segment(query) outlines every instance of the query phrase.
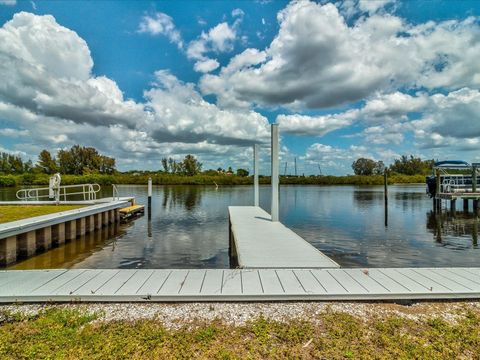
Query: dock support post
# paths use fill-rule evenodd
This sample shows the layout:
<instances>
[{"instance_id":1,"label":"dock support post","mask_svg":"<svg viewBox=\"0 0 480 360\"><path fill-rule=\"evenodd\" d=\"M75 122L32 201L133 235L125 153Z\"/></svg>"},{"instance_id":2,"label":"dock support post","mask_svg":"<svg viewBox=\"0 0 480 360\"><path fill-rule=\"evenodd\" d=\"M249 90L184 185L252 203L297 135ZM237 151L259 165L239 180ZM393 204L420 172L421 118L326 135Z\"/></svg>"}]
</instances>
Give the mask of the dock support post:
<instances>
[{"instance_id":1,"label":"dock support post","mask_svg":"<svg viewBox=\"0 0 480 360\"><path fill-rule=\"evenodd\" d=\"M464 212L468 212L469 208L469 206L468 199L463 199L463 210Z\"/></svg>"},{"instance_id":2,"label":"dock support post","mask_svg":"<svg viewBox=\"0 0 480 360\"><path fill-rule=\"evenodd\" d=\"M102 228L102 214L100 213L98 213L94 215L95 221L94 219L95 225L95 229L97 230Z\"/></svg>"},{"instance_id":3,"label":"dock support post","mask_svg":"<svg viewBox=\"0 0 480 360\"><path fill-rule=\"evenodd\" d=\"M11 237L0 239L0 264L3 265L7 265L13 263L17 260L17 237L15 236L11 236Z\"/></svg>"},{"instance_id":4,"label":"dock support post","mask_svg":"<svg viewBox=\"0 0 480 360\"><path fill-rule=\"evenodd\" d=\"M271 218L272 222L279 222L279 157L278 159L279 151L278 147L279 143L278 128L278 124L272 124L271 127L271 185L272 189L271 204Z\"/></svg>"},{"instance_id":5,"label":"dock support post","mask_svg":"<svg viewBox=\"0 0 480 360\"><path fill-rule=\"evenodd\" d=\"M56 246L57 246L61 245L65 243L65 223L58 223L60 224L53 225L51 229L52 244Z\"/></svg>"},{"instance_id":6,"label":"dock support post","mask_svg":"<svg viewBox=\"0 0 480 360\"><path fill-rule=\"evenodd\" d=\"M75 240L76 238L76 221L74 220L72 220L65 223L65 239L68 240Z\"/></svg>"},{"instance_id":7,"label":"dock support post","mask_svg":"<svg viewBox=\"0 0 480 360\"><path fill-rule=\"evenodd\" d=\"M81 236L85 235L86 229L86 220L84 217L76 220L76 236Z\"/></svg>"},{"instance_id":8,"label":"dock support post","mask_svg":"<svg viewBox=\"0 0 480 360\"><path fill-rule=\"evenodd\" d=\"M151 218L152 206L152 179L150 176L148 179L148 216L149 220Z\"/></svg>"},{"instance_id":9,"label":"dock support post","mask_svg":"<svg viewBox=\"0 0 480 360\"><path fill-rule=\"evenodd\" d=\"M456 214L456 199L452 199L450 202L450 210L453 216L457 215Z\"/></svg>"},{"instance_id":10,"label":"dock support post","mask_svg":"<svg viewBox=\"0 0 480 360\"><path fill-rule=\"evenodd\" d=\"M472 192L475 193L477 192L477 167L478 166L474 165L472 167Z\"/></svg>"},{"instance_id":11,"label":"dock support post","mask_svg":"<svg viewBox=\"0 0 480 360\"><path fill-rule=\"evenodd\" d=\"M48 226L47 227L39 229L36 230L36 247L37 252L47 250L51 248L52 242L51 232L51 228L52 227Z\"/></svg>"},{"instance_id":12,"label":"dock support post","mask_svg":"<svg viewBox=\"0 0 480 360\"><path fill-rule=\"evenodd\" d=\"M474 199L473 202L473 211L474 215L478 216L479 210L479 201L478 199Z\"/></svg>"},{"instance_id":13,"label":"dock support post","mask_svg":"<svg viewBox=\"0 0 480 360\"><path fill-rule=\"evenodd\" d=\"M36 252L36 235L35 230L29 232L17 235L18 256L24 258L29 257L35 254Z\"/></svg>"},{"instance_id":14,"label":"dock support post","mask_svg":"<svg viewBox=\"0 0 480 360\"><path fill-rule=\"evenodd\" d=\"M254 206L258 207L259 205L259 145L255 144L253 148L254 166Z\"/></svg>"},{"instance_id":15,"label":"dock support post","mask_svg":"<svg viewBox=\"0 0 480 360\"><path fill-rule=\"evenodd\" d=\"M384 170L384 216L385 214L384 218L385 226L386 228L388 225L388 171L386 167Z\"/></svg>"}]
</instances>

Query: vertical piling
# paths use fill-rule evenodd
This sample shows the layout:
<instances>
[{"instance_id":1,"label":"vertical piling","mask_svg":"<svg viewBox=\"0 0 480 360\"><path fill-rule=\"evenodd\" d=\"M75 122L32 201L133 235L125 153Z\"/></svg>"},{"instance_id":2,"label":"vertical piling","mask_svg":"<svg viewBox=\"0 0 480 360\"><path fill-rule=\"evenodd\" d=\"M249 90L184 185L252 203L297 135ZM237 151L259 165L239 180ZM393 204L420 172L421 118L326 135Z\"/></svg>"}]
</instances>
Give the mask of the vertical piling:
<instances>
[{"instance_id":1,"label":"vertical piling","mask_svg":"<svg viewBox=\"0 0 480 360\"><path fill-rule=\"evenodd\" d=\"M151 219L152 205L152 179L150 176L148 179L148 218Z\"/></svg>"},{"instance_id":2,"label":"vertical piling","mask_svg":"<svg viewBox=\"0 0 480 360\"><path fill-rule=\"evenodd\" d=\"M272 222L279 222L279 156L279 149L278 147L279 143L278 124L272 124L271 127L271 186L272 190L271 203L271 218Z\"/></svg>"},{"instance_id":3,"label":"vertical piling","mask_svg":"<svg viewBox=\"0 0 480 360\"><path fill-rule=\"evenodd\" d=\"M253 148L254 166L254 206L258 207L259 205L259 145L255 144Z\"/></svg>"},{"instance_id":4,"label":"vertical piling","mask_svg":"<svg viewBox=\"0 0 480 360\"><path fill-rule=\"evenodd\" d=\"M463 211L467 213L468 213L469 207L468 199L463 199Z\"/></svg>"},{"instance_id":5,"label":"vertical piling","mask_svg":"<svg viewBox=\"0 0 480 360\"><path fill-rule=\"evenodd\" d=\"M384 172L384 201L385 227L389 226L388 225L388 171L385 167Z\"/></svg>"},{"instance_id":6,"label":"vertical piling","mask_svg":"<svg viewBox=\"0 0 480 360\"><path fill-rule=\"evenodd\" d=\"M452 216L456 216L456 199L452 199L450 202L450 209Z\"/></svg>"}]
</instances>

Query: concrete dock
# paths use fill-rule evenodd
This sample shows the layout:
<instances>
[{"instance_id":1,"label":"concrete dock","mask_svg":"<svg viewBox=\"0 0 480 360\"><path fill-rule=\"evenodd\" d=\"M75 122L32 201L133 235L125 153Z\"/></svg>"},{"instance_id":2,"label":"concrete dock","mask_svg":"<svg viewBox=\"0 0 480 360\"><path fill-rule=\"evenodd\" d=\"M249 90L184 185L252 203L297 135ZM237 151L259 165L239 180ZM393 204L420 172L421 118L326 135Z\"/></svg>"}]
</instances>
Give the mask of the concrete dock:
<instances>
[{"instance_id":1,"label":"concrete dock","mask_svg":"<svg viewBox=\"0 0 480 360\"><path fill-rule=\"evenodd\" d=\"M370 269L216 269L164 270L142 269L138 270L114 269L93 269L0 271L0 303L25 302L148 302L152 301L165 302L214 301L284 301L295 300L316 301L339 300L364 300L467 299L480 298L480 268L374 268Z\"/></svg>"},{"instance_id":2,"label":"concrete dock","mask_svg":"<svg viewBox=\"0 0 480 360\"><path fill-rule=\"evenodd\" d=\"M0 224L0 265L9 265L14 263L19 259L23 259L33 256L39 252L48 250L53 246L62 244L70 240L75 240L77 237L96 230L111 223L120 222L120 216L119 209L127 206L130 202L132 198L118 198L115 200L111 199L107 199L97 200L93 203L80 202L87 206L77 209L54 213L46 215ZM32 205L33 202L17 202L23 205Z\"/></svg>"},{"instance_id":3,"label":"concrete dock","mask_svg":"<svg viewBox=\"0 0 480 360\"><path fill-rule=\"evenodd\" d=\"M338 264L291 230L278 221L272 223L270 214L259 207L253 206L230 206L229 209L231 250L240 268L338 268Z\"/></svg>"}]
</instances>

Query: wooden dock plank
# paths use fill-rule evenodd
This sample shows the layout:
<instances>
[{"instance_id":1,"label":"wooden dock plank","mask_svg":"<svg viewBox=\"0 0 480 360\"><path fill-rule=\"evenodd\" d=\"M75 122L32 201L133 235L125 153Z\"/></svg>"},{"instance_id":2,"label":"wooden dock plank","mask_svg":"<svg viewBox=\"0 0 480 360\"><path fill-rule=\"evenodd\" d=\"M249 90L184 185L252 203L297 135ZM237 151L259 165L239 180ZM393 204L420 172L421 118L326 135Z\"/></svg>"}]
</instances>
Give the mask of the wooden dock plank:
<instances>
[{"instance_id":1,"label":"wooden dock plank","mask_svg":"<svg viewBox=\"0 0 480 360\"><path fill-rule=\"evenodd\" d=\"M259 295L264 293L262 285L260 280L259 273L257 270L245 269L241 271L243 290L243 294L252 295Z\"/></svg>"},{"instance_id":2,"label":"wooden dock plank","mask_svg":"<svg viewBox=\"0 0 480 360\"><path fill-rule=\"evenodd\" d=\"M87 269L78 276L73 278L54 290L51 294L60 295L72 295L75 290L79 288L92 279L100 275L102 271L98 271L91 269Z\"/></svg>"},{"instance_id":3,"label":"wooden dock plank","mask_svg":"<svg viewBox=\"0 0 480 360\"><path fill-rule=\"evenodd\" d=\"M464 286L457 282L446 277L441 276L436 273L431 269L412 269L412 271L416 272L433 281L445 287L454 292L459 292L472 291L472 289Z\"/></svg>"},{"instance_id":4,"label":"wooden dock plank","mask_svg":"<svg viewBox=\"0 0 480 360\"><path fill-rule=\"evenodd\" d=\"M95 294L114 295L138 270L131 269L123 269L112 276L109 280L96 290Z\"/></svg>"},{"instance_id":5,"label":"wooden dock plank","mask_svg":"<svg viewBox=\"0 0 480 360\"><path fill-rule=\"evenodd\" d=\"M30 271L0 271L0 283L6 284L0 288L0 302L85 301L271 301L294 300L381 300L410 299L453 299L480 298L480 268L408 268L390 269L380 268L378 269L218 269L152 270L105 269L44 270Z\"/></svg>"},{"instance_id":6,"label":"wooden dock plank","mask_svg":"<svg viewBox=\"0 0 480 360\"><path fill-rule=\"evenodd\" d=\"M310 270L301 269L297 270L292 270L298 280L301 284L303 289L306 293L313 293L326 294L326 290L318 281L313 275Z\"/></svg>"},{"instance_id":7,"label":"wooden dock plank","mask_svg":"<svg viewBox=\"0 0 480 360\"><path fill-rule=\"evenodd\" d=\"M227 295L242 294L243 292L242 286L241 271L239 270L224 270L223 278L222 293L223 295Z\"/></svg>"},{"instance_id":8,"label":"wooden dock plank","mask_svg":"<svg viewBox=\"0 0 480 360\"><path fill-rule=\"evenodd\" d=\"M259 272L261 283L265 293L274 294L283 294L284 290L282 285L275 270L271 269L260 269Z\"/></svg>"},{"instance_id":9,"label":"wooden dock plank","mask_svg":"<svg viewBox=\"0 0 480 360\"><path fill-rule=\"evenodd\" d=\"M462 276L456 272L454 271L449 271L449 269L432 269L432 271L440 276L456 282L461 285L472 290L476 289L480 286L480 282L476 282Z\"/></svg>"},{"instance_id":10,"label":"wooden dock plank","mask_svg":"<svg viewBox=\"0 0 480 360\"><path fill-rule=\"evenodd\" d=\"M93 277L89 280L79 287L73 290L73 293L77 295L85 295L96 294L99 290L101 288L105 285L116 275L121 271L118 269L105 269L100 272L97 276ZM104 292L99 292L102 293Z\"/></svg>"},{"instance_id":11,"label":"wooden dock plank","mask_svg":"<svg viewBox=\"0 0 480 360\"><path fill-rule=\"evenodd\" d=\"M454 268L449 268L445 270L449 272L450 273L454 272L453 273L457 274L457 275L469 280L472 283L480 285L480 275L475 275L463 268L458 268L452 269Z\"/></svg>"},{"instance_id":12,"label":"wooden dock plank","mask_svg":"<svg viewBox=\"0 0 480 360\"><path fill-rule=\"evenodd\" d=\"M32 294L51 294L57 289L79 276L87 270L84 269L72 269L65 272L59 276L53 279L47 283L40 285L31 291Z\"/></svg>"},{"instance_id":13,"label":"wooden dock plank","mask_svg":"<svg viewBox=\"0 0 480 360\"><path fill-rule=\"evenodd\" d=\"M31 293L32 289L39 287L64 273L67 270L47 270L39 272L28 271L25 278L21 279L15 276L16 279L5 284L0 288L0 296L7 294L13 294L17 295L22 294L27 294Z\"/></svg>"},{"instance_id":14,"label":"wooden dock plank","mask_svg":"<svg viewBox=\"0 0 480 360\"><path fill-rule=\"evenodd\" d=\"M334 270L328 271L341 285L342 287L346 289L348 293L353 294L362 294L369 293L369 291L355 280L345 271L340 269L338 270Z\"/></svg>"},{"instance_id":15,"label":"wooden dock plank","mask_svg":"<svg viewBox=\"0 0 480 360\"><path fill-rule=\"evenodd\" d=\"M279 269L275 270L285 292L291 294L305 294L305 290L295 274L292 270L288 269Z\"/></svg>"},{"instance_id":16,"label":"wooden dock plank","mask_svg":"<svg viewBox=\"0 0 480 360\"><path fill-rule=\"evenodd\" d=\"M384 284L380 283L370 276L369 270L365 269L346 269L342 271L344 271L356 281L364 288L370 293L390 293L390 291Z\"/></svg>"},{"instance_id":17,"label":"wooden dock plank","mask_svg":"<svg viewBox=\"0 0 480 360\"><path fill-rule=\"evenodd\" d=\"M135 273L126 283L124 283L122 287L118 289L116 293L120 295L135 294L139 289L153 273L155 270L142 269L138 269Z\"/></svg>"},{"instance_id":18,"label":"wooden dock plank","mask_svg":"<svg viewBox=\"0 0 480 360\"><path fill-rule=\"evenodd\" d=\"M339 268L338 264L280 222L272 222L269 214L259 207L251 206L229 206L229 212L233 241L236 251L239 268Z\"/></svg>"},{"instance_id":19,"label":"wooden dock plank","mask_svg":"<svg viewBox=\"0 0 480 360\"><path fill-rule=\"evenodd\" d=\"M400 268L395 270L399 271L398 272L407 277L420 284L428 290L432 292L451 292L452 290L445 286L440 283L436 282L431 279L424 276L413 269L406 269Z\"/></svg>"},{"instance_id":20,"label":"wooden dock plank","mask_svg":"<svg viewBox=\"0 0 480 360\"><path fill-rule=\"evenodd\" d=\"M171 274L163 285L159 290L157 294L178 295L181 290L189 272L189 270L172 270Z\"/></svg>"},{"instance_id":21,"label":"wooden dock plank","mask_svg":"<svg viewBox=\"0 0 480 360\"><path fill-rule=\"evenodd\" d=\"M156 270L145 280L143 284L140 284L139 288L136 292L136 294L144 295L148 296L149 295L157 294L159 290L170 275L172 271L170 270Z\"/></svg>"},{"instance_id":22,"label":"wooden dock plank","mask_svg":"<svg viewBox=\"0 0 480 360\"><path fill-rule=\"evenodd\" d=\"M201 270L199 271L190 271L187 276L183 285L180 291L180 294L193 294L197 295L200 294L200 291L204 280L206 275L206 270Z\"/></svg>"},{"instance_id":23,"label":"wooden dock plank","mask_svg":"<svg viewBox=\"0 0 480 360\"><path fill-rule=\"evenodd\" d=\"M222 290L223 276L223 270L219 269L207 269L206 272L205 277L203 281L200 294L204 295L220 295Z\"/></svg>"},{"instance_id":24,"label":"wooden dock plank","mask_svg":"<svg viewBox=\"0 0 480 360\"><path fill-rule=\"evenodd\" d=\"M384 286L392 293L408 293L411 291L405 285L401 283L401 281L395 279L388 276L382 272L378 269L373 268L368 270L369 276L373 279L380 283Z\"/></svg>"},{"instance_id":25,"label":"wooden dock plank","mask_svg":"<svg viewBox=\"0 0 480 360\"><path fill-rule=\"evenodd\" d=\"M317 280L325 290L328 294L346 294L349 292L342 285L339 281L332 276L328 270L324 270L312 269L311 272L312 274Z\"/></svg>"},{"instance_id":26,"label":"wooden dock plank","mask_svg":"<svg viewBox=\"0 0 480 360\"><path fill-rule=\"evenodd\" d=\"M423 293L427 291L431 291L430 289L423 285L411 279L410 277L406 276L400 271L398 271L402 269L392 268L388 268L384 269L378 269L378 271L384 274L392 279L394 279L404 286L408 288L410 292L417 293Z\"/></svg>"}]
</instances>

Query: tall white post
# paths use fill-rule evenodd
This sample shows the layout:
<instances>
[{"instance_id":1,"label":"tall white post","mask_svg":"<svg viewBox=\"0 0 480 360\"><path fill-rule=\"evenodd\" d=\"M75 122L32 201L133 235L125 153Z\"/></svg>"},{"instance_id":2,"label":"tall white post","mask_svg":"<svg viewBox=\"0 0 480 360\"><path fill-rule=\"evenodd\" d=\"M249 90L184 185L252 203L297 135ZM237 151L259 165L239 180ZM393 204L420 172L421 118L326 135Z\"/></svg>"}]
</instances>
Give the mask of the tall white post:
<instances>
[{"instance_id":1,"label":"tall white post","mask_svg":"<svg viewBox=\"0 0 480 360\"><path fill-rule=\"evenodd\" d=\"M254 206L258 207L259 205L259 145L255 144L253 149L254 161Z\"/></svg>"},{"instance_id":2,"label":"tall white post","mask_svg":"<svg viewBox=\"0 0 480 360\"><path fill-rule=\"evenodd\" d=\"M278 124L272 124L271 127L271 185L272 189L271 204L271 218L273 222L279 222L279 143Z\"/></svg>"}]
</instances>

